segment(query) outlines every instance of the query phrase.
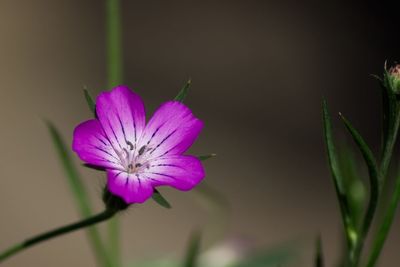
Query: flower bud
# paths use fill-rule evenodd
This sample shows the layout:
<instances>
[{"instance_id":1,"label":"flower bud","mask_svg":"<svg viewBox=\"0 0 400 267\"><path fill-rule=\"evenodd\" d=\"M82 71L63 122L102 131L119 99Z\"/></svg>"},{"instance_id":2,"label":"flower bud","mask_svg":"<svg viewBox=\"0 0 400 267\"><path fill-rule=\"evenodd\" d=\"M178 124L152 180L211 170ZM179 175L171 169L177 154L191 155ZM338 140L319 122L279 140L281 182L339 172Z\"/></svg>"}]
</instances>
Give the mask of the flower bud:
<instances>
[{"instance_id":1,"label":"flower bud","mask_svg":"<svg viewBox=\"0 0 400 267\"><path fill-rule=\"evenodd\" d=\"M397 64L389 69L388 74L389 81L390 83L390 87L392 88L393 92L397 94L400 93L400 64Z\"/></svg>"}]
</instances>

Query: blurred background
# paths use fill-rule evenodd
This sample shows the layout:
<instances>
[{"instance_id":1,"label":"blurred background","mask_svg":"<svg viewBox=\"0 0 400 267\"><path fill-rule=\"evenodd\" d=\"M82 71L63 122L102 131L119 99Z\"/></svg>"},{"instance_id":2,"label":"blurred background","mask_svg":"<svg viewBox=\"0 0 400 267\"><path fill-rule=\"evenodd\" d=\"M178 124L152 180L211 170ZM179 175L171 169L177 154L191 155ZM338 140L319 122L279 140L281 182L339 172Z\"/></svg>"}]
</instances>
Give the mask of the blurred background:
<instances>
[{"instance_id":1,"label":"blurred background","mask_svg":"<svg viewBox=\"0 0 400 267\"><path fill-rule=\"evenodd\" d=\"M205 123L205 129L190 152L194 154L217 153L217 157L205 162L208 184L222 193L230 202L229 221L222 225L224 240L239 238L257 247L271 247L296 243L302 257L292 266L311 266L315 236L321 233L328 266L336 262L340 254L341 226L335 192L327 166L323 141L320 109L322 96L327 98L332 114L342 111L376 149L379 143L380 99L378 83L369 74L382 74L385 59L392 62L400 59L400 44L397 38L399 26L397 5L389 1L313 1L309 0L221 1L148 1L122 0L125 83L142 95L149 116L161 102L172 99L189 77L193 80L192 87L186 102ZM91 116L82 94L85 85L94 96L106 88L105 1L52 0L0 0L0 210L0 250L29 236L78 219L78 213L43 119L52 120L70 144L74 127ZM181 257L190 234L195 229L203 229L205 245L213 243L213 232L219 230L216 215L205 208L192 192L183 193L162 187L161 191L174 207L170 210L163 209L152 201L136 206L122 216L123 252L125 263L157 257ZM95 266L85 234L81 231L42 244L6 261L2 266ZM102 205L99 196L105 180L101 173L80 168L96 209L101 211ZM382 257L381 266L395 266L399 259L400 226L397 220ZM337 135L343 139L343 129L336 119Z\"/></svg>"}]
</instances>

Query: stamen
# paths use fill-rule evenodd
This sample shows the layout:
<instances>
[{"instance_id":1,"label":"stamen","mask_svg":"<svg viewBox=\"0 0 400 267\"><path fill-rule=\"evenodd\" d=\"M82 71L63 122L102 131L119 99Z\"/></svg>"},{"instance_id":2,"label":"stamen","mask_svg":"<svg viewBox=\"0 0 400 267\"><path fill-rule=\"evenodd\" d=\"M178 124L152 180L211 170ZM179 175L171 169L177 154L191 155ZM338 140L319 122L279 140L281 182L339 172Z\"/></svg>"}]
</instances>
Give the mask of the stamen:
<instances>
[{"instance_id":1,"label":"stamen","mask_svg":"<svg viewBox=\"0 0 400 267\"><path fill-rule=\"evenodd\" d=\"M138 154L139 156L143 154L146 148L146 146L142 146L139 151Z\"/></svg>"},{"instance_id":2,"label":"stamen","mask_svg":"<svg viewBox=\"0 0 400 267\"><path fill-rule=\"evenodd\" d=\"M133 150L134 148L133 144L129 141L127 139L126 141L127 145L128 145L130 150Z\"/></svg>"},{"instance_id":3,"label":"stamen","mask_svg":"<svg viewBox=\"0 0 400 267\"><path fill-rule=\"evenodd\" d=\"M131 164L129 164L128 167L129 170L133 170L133 165Z\"/></svg>"}]
</instances>

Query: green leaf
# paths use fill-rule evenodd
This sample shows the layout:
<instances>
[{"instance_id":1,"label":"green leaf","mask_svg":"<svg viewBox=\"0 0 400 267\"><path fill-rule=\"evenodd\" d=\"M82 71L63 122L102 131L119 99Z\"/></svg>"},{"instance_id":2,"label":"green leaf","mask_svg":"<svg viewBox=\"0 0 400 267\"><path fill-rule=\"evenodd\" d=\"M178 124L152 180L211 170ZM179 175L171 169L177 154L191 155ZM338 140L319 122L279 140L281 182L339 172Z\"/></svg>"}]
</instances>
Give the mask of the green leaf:
<instances>
[{"instance_id":1,"label":"green leaf","mask_svg":"<svg viewBox=\"0 0 400 267\"><path fill-rule=\"evenodd\" d=\"M369 174L370 192L369 200L366 213L364 217L360 232L358 237L356 250L355 251L354 258L357 265L360 258L365 240L370 228L377 206L378 199L379 195L379 174L378 167L372 152L362 137L358 132L345 117L341 114L339 114L345 125L347 129L350 133L361 152L368 169Z\"/></svg>"},{"instance_id":2,"label":"green leaf","mask_svg":"<svg viewBox=\"0 0 400 267\"><path fill-rule=\"evenodd\" d=\"M183 102L186 96L191 85L191 79L189 79L185 85L183 87L178 94L174 99L176 101Z\"/></svg>"},{"instance_id":3,"label":"green leaf","mask_svg":"<svg viewBox=\"0 0 400 267\"><path fill-rule=\"evenodd\" d=\"M59 132L56 128L50 121L46 121L46 124L50 133L52 140L66 177L70 186L70 188L74 197L79 211L82 218L88 217L92 215L92 212L89 204L88 195L85 189L80 176L72 161L69 151ZM97 259L100 265L105 266L110 266L106 251L100 237L100 235L96 227L91 227L86 230L88 234L90 242L95 253Z\"/></svg>"},{"instance_id":4,"label":"green leaf","mask_svg":"<svg viewBox=\"0 0 400 267\"><path fill-rule=\"evenodd\" d=\"M316 244L316 250L314 264L315 267L322 267L324 266L324 262L322 248L322 241L320 235L317 239Z\"/></svg>"},{"instance_id":5,"label":"green leaf","mask_svg":"<svg viewBox=\"0 0 400 267\"><path fill-rule=\"evenodd\" d=\"M213 153L211 154L198 156L199 160L204 161L206 160L214 157L218 155L215 154Z\"/></svg>"},{"instance_id":6,"label":"green leaf","mask_svg":"<svg viewBox=\"0 0 400 267\"><path fill-rule=\"evenodd\" d=\"M359 166L354 155L354 152L346 144L341 144L339 151L339 158L340 168L342 172L343 177L347 177L344 182L345 190L347 193L350 213L354 222L356 226L359 226L362 220L364 213L365 203L367 195L367 189L365 185L359 170Z\"/></svg>"},{"instance_id":7,"label":"green leaf","mask_svg":"<svg viewBox=\"0 0 400 267\"><path fill-rule=\"evenodd\" d=\"M325 141L327 149L328 159L331 172L332 176L333 176L335 185L337 189L339 195L339 199L345 198L345 192L341 172L338 161L338 157L336 152L336 148L334 144L332 131L332 127L329 113L327 107L326 101L324 99L323 104L323 113L324 133Z\"/></svg>"},{"instance_id":8,"label":"green leaf","mask_svg":"<svg viewBox=\"0 0 400 267\"><path fill-rule=\"evenodd\" d=\"M170 209L171 207L170 203L164 198L158 190L154 189L154 192L152 196L152 199L161 206L165 208Z\"/></svg>"},{"instance_id":9,"label":"green leaf","mask_svg":"<svg viewBox=\"0 0 400 267\"><path fill-rule=\"evenodd\" d=\"M371 198L378 198L378 192L379 182L378 184L379 177L379 173L377 164L374 156L371 150L360 134L342 114L339 114L345 125L347 129L350 133L361 152L368 169L370 180Z\"/></svg>"},{"instance_id":10,"label":"green leaf","mask_svg":"<svg viewBox=\"0 0 400 267\"><path fill-rule=\"evenodd\" d=\"M197 262L200 251L200 247L201 235L199 231L194 231L196 232L193 232L189 241L189 242L185 256L184 261L183 267L195 267L197 266Z\"/></svg>"},{"instance_id":11,"label":"green leaf","mask_svg":"<svg viewBox=\"0 0 400 267\"><path fill-rule=\"evenodd\" d=\"M354 223L351 216L348 203L348 200L345 189L343 176L342 176L340 168L338 161L338 157L334 143L333 138L332 130L332 126L326 102L327 101L323 100L323 116L324 134L327 151L328 159L329 164L335 187L336 192L338 199L342 217L343 225L344 225L347 244L350 250L354 247L357 238L357 234Z\"/></svg>"},{"instance_id":12,"label":"green leaf","mask_svg":"<svg viewBox=\"0 0 400 267\"><path fill-rule=\"evenodd\" d=\"M95 103L93 100L93 99L87 89L88 88L84 88L84 95L88 106L92 113L95 115L96 112Z\"/></svg>"}]
</instances>

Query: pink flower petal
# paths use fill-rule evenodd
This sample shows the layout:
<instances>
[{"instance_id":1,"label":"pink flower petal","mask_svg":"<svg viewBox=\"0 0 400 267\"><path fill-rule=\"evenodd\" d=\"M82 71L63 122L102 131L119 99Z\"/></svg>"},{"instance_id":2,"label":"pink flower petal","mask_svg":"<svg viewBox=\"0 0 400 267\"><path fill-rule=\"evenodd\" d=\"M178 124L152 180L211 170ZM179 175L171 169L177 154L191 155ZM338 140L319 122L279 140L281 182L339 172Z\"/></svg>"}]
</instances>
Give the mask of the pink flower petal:
<instances>
[{"instance_id":1,"label":"pink flower petal","mask_svg":"<svg viewBox=\"0 0 400 267\"><path fill-rule=\"evenodd\" d=\"M119 86L108 92L103 92L97 97L96 106L96 111L101 124L106 135L115 149L119 151L128 145L130 146L136 144L144 129L145 125L145 111L143 102L140 96L131 91L127 86Z\"/></svg>"},{"instance_id":2,"label":"pink flower petal","mask_svg":"<svg viewBox=\"0 0 400 267\"><path fill-rule=\"evenodd\" d=\"M200 160L194 156L180 155L176 155L167 157L159 158L152 160L148 169L143 172L142 176L152 181L153 186L162 186L166 185L171 186L177 189L185 191L190 190L199 183L205 176L205 172L202 165Z\"/></svg>"},{"instance_id":3,"label":"pink flower petal","mask_svg":"<svg viewBox=\"0 0 400 267\"><path fill-rule=\"evenodd\" d=\"M154 190L149 180L144 178L139 174L131 173L115 170L107 170L107 174L108 178L107 185L108 188L111 193L120 197L128 204L135 203L142 203L152 196Z\"/></svg>"},{"instance_id":4,"label":"pink flower petal","mask_svg":"<svg viewBox=\"0 0 400 267\"><path fill-rule=\"evenodd\" d=\"M142 137L140 141L139 148L145 147L146 149L147 158L154 158L158 157L182 154L190 147L198 136L203 127L203 122L196 118L188 107L177 101L168 101L159 107L154 114L146 126Z\"/></svg>"},{"instance_id":5,"label":"pink flower petal","mask_svg":"<svg viewBox=\"0 0 400 267\"><path fill-rule=\"evenodd\" d=\"M77 153L81 160L85 161L87 163L107 168L121 168L120 161L114 150L106 137L102 128L98 120L93 119L84 122L78 125L75 129L73 135L73 142L72 146L73 150Z\"/></svg>"}]
</instances>

